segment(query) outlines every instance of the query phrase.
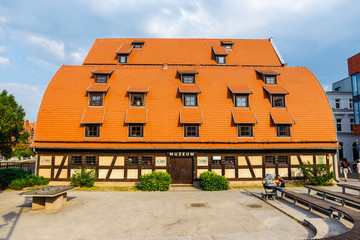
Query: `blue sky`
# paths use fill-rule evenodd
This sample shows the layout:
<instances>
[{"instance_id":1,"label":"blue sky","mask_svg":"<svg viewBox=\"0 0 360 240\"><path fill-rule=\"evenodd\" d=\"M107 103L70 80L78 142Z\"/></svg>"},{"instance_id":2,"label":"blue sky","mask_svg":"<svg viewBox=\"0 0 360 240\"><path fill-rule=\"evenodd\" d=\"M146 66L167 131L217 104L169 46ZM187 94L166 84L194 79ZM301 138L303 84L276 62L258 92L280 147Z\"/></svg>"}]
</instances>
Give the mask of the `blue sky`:
<instances>
[{"instance_id":1,"label":"blue sky","mask_svg":"<svg viewBox=\"0 0 360 240\"><path fill-rule=\"evenodd\" d=\"M306 66L312 71L326 90L331 89L331 83L348 76L346 59L360 52L360 1L356 0L232 0L223 1L205 0L176 0L170 1L150 0L45 0L0 0L0 90L4 89L15 95L16 99L24 108L28 119L35 122L43 94L52 77L61 65L80 65L96 38L146 37L191 38L235 38L266 39L273 36L276 45L288 66Z\"/></svg>"}]
</instances>

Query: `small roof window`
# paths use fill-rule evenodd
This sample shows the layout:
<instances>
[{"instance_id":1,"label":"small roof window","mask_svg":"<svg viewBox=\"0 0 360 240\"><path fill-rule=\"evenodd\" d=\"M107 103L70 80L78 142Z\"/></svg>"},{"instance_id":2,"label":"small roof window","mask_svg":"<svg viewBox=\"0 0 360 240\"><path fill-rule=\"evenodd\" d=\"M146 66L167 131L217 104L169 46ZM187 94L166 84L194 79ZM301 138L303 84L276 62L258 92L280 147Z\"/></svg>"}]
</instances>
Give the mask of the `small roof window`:
<instances>
[{"instance_id":1,"label":"small roof window","mask_svg":"<svg viewBox=\"0 0 360 240\"><path fill-rule=\"evenodd\" d=\"M196 83L195 78L196 74L200 73L195 69L193 68L185 68L183 69L178 69L178 73L180 76L181 82L184 84L194 84Z\"/></svg>"},{"instance_id":2,"label":"small roof window","mask_svg":"<svg viewBox=\"0 0 360 240\"><path fill-rule=\"evenodd\" d=\"M212 49L215 56L216 62L219 65L226 65L226 57L228 54L228 53L224 46L212 46Z\"/></svg>"},{"instance_id":3,"label":"small roof window","mask_svg":"<svg viewBox=\"0 0 360 240\"><path fill-rule=\"evenodd\" d=\"M235 44L233 41L229 40L222 40L220 41L222 46L224 46L226 50L231 50L233 49L233 45Z\"/></svg>"},{"instance_id":4,"label":"small roof window","mask_svg":"<svg viewBox=\"0 0 360 240\"><path fill-rule=\"evenodd\" d=\"M262 69L260 70L256 69L255 71L260 74L261 77L265 84L277 84L277 76L281 74L271 69Z\"/></svg>"},{"instance_id":5,"label":"small roof window","mask_svg":"<svg viewBox=\"0 0 360 240\"><path fill-rule=\"evenodd\" d=\"M145 42L146 41L140 40L133 40L132 43L134 49L142 49Z\"/></svg>"}]
</instances>

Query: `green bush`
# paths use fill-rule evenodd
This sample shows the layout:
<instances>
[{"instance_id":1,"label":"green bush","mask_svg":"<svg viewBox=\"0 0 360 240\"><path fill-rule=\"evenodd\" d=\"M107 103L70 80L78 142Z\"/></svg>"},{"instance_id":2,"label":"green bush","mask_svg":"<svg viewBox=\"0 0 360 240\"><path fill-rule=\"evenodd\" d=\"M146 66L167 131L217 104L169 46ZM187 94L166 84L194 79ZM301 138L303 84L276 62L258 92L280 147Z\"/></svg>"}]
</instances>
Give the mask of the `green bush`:
<instances>
[{"instance_id":1,"label":"green bush","mask_svg":"<svg viewBox=\"0 0 360 240\"><path fill-rule=\"evenodd\" d=\"M50 180L46 179L43 177L42 176L40 177L33 174L30 174L22 178L18 178L12 181L8 186L10 189L19 190L23 189L25 187L29 187L37 185L46 185L48 184Z\"/></svg>"},{"instance_id":2,"label":"green bush","mask_svg":"<svg viewBox=\"0 0 360 240\"><path fill-rule=\"evenodd\" d=\"M303 174L305 179L309 181L311 184L316 185L332 185L332 184L331 180L334 179L335 175L333 171L330 171L330 167L325 164L312 164L308 162L305 164L301 164L299 167Z\"/></svg>"},{"instance_id":3,"label":"green bush","mask_svg":"<svg viewBox=\"0 0 360 240\"><path fill-rule=\"evenodd\" d=\"M229 182L225 176L223 176L219 175L212 171L207 171L200 174L200 182L202 187L207 191L218 191L227 190L229 187Z\"/></svg>"},{"instance_id":4,"label":"green bush","mask_svg":"<svg viewBox=\"0 0 360 240\"><path fill-rule=\"evenodd\" d=\"M76 186L83 187L87 187L87 188L95 186L94 185L94 183L96 179L96 173L95 169L90 169L82 167L83 168L76 169L75 172L70 178L71 185Z\"/></svg>"},{"instance_id":5,"label":"green bush","mask_svg":"<svg viewBox=\"0 0 360 240\"><path fill-rule=\"evenodd\" d=\"M5 190L3 189L7 189L9 184L14 180L19 178L23 178L28 174L27 171L21 169L13 168L8 168L4 169L0 169L0 189Z\"/></svg>"},{"instance_id":6,"label":"green bush","mask_svg":"<svg viewBox=\"0 0 360 240\"><path fill-rule=\"evenodd\" d=\"M24 178L19 178L14 180L9 184L9 188L12 189L17 190L21 190L25 187L30 187L30 185L28 181Z\"/></svg>"},{"instance_id":7,"label":"green bush","mask_svg":"<svg viewBox=\"0 0 360 240\"><path fill-rule=\"evenodd\" d=\"M140 176L140 180L139 189L143 190L144 191L165 191L169 190L172 180L170 174L166 172L156 171L154 171L154 172Z\"/></svg>"}]
</instances>

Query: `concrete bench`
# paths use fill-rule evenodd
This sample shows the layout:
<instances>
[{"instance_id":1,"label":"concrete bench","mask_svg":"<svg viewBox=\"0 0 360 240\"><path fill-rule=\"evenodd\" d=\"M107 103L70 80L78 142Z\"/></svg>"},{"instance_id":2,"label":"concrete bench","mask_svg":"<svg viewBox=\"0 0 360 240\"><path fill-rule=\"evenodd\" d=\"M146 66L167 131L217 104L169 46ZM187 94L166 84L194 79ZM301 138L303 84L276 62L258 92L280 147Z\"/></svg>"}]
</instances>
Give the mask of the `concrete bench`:
<instances>
[{"instance_id":1,"label":"concrete bench","mask_svg":"<svg viewBox=\"0 0 360 240\"><path fill-rule=\"evenodd\" d=\"M332 213L333 211L329 205L325 203L319 201L308 196L298 193L292 191L287 189L282 189L284 190L279 190L277 191L281 191L282 195L281 194L282 198L284 195L290 197L294 200L294 204L299 201L307 205L308 206L308 210L311 211L312 209L316 209L327 213L330 218L332 217Z\"/></svg>"},{"instance_id":2,"label":"concrete bench","mask_svg":"<svg viewBox=\"0 0 360 240\"><path fill-rule=\"evenodd\" d=\"M360 205L360 199L358 198L343 194L331 191L323 188L312 186L307 185L304 187L308 188L308 194L310 195L311 190L313 190L323 195L323 199L327 198L326 197L326 196L330 196L336 199L337 199L341 200L342 206L344 206L346 202L351 203L358 205Z\"/></svg>"},{"instance_id":3,"label":"concrete bench","mask_svg":"<svg viewBox=\"0 0 360 240\"><path fill-rule=\"evenodd\" d=\"M29 191L21 194L22 195L28 196L32 196L33 199L32 204L32 209L35 210L39 209L52 210L56 210L60 209L66 204L67 200L67 191L68 191L77 187L71 186L49 186L38 189Z\"/></svg>"},{"instance_id":4,"label":"concrete bench","mask_svg":"<svg viewBox=\"0 0 360 240\"><path fill-rule=\"evenodd\" d=\"M319 239L336 240L359 239L360 231L360 213L352 210L348 208L340 206L331 206L331 210L338 212L338 216L339 220L342 217L346 216L349 221L353 222L353 226L348 232L335 236L328 237L324 238L317 238Z\"/></svg>"},{"instance_id":5,"label":"concrete bench","mask_svg":"<svg viewBox=\"0 0 360 240\"><path fill-rule=\"evenodd\" d=\"M342 187L342 193L345 194L345 190L346 188L359 191L360 193L360 187L349 184L337 184L337 186Z\"/></svg>"}]
</instances>

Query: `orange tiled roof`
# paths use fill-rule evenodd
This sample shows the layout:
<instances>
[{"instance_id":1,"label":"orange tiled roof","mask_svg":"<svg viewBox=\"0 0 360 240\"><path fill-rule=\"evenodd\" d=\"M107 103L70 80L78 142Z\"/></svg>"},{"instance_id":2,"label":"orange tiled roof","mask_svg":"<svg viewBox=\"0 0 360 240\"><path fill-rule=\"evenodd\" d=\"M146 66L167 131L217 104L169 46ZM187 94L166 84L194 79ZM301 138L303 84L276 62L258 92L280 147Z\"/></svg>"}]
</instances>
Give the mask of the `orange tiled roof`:
<instances>
[{"instance_id":1,"label":"orange tiled roof","mask_svg":"<svg viewBox=\"0 0 360 240\"><path fill-rule=\"evenodd\" d=\"M134 123L145 124L147 121L147 116L148 110L144 108L132 108L127 110L126 109L125 123L129 124L130 123Z\"/></svg>"},{"instance_id":2,"label":"orange tiled roof","mask_svg":"<svg viewBox=\"0 0 360 240\"><path fill-rule=\"evenodd\" d=\"M130 54L133 48L134 47L130 44L122 44L118 49L116 52L118 54Z\"/></svg>"},{"instance_id":3,"label":"orange tiled roof","mask_svg":"<svg viewBox=\"0 0 360 240\"><path fill-rule=\"evenodd\" d=\"M146 43L141 50L133 51L129 54L128 64L161 64L193 65L197 64L216 65L216 61L212 58L213 52L211 46L216 46L220 45L220 39L155 39L147 38ZM269 39L227 39L233 41L236 47L227 57L226 62L229 65L279 66L282 65ZM122 44L126 44L131 45L134 39L128 38L118 38L116 39L97 39L94 43L83 64L89 65L94 64L118 64L118 60L115 53Z\"/></svg>"},{"instance_id":4,"label":"orange tiled roof","mask_svg":"<svg viewBox=\"0 0 360 240\"><path fill-rule=\"evenodd\" d=\"M289 94L289 93L284 87L276 85L264 85L263 87L265 91L269 93L270 94Z\"/></svg>"},{"instance_id":5,"label":"orange tiled roof","mask_svg":"<svg viewBox=\"0 0 360 240\"><path fill-rule=\"evenodd\" d=\"M149 91L150 85L143 85L137 84L139 85L134 84L130 84L127 90L127 92L142 93L147 93Z\"/></svg>"},{"instance_id":6,"label":"orange tiled roof","mask_svg":"<svg viewBox=\"0 0 360 240\"><path fill-rule=\"evenodd\" d=\"M98 83L93 83L85 90L88 92L107 92L110 86L110 84Z\"/></svg>"},{"instance_id":7,"label":"orange tiled roof","mask_svg":"<svg viewBox=\"0 0 360 240\"><path fill-rule=\"evenodd\" d=\"M272 109L270 114L272 119L275 125L276 124L295 124L295 122L293 117L291 113L285 109Z\"/></svg>"},{"instance_id":8,"label":"orange tiled roof","mask_svg":"<svg viewBox=\"0 0 360 240\"><path fill-rule=\"evenodd\" d=\"M105 110L101 107L89 107L84 110L83 115L80 122L82 124L92 124L90 123L96 124L100 123L101 125L104 121L105 115Z\"/></svg>"},{"instance_id":9,"label":"orange tiled roof","mask_svg":"<svg viewBox=\"0 0 360 240\"><path fill-rule=\"evenodd\" d=\"M199 72L194 68L186 68L182 67L184 68L178 69L178 73L181 74L198 74Z\"/></svg>"},{"instance_id":10,"label":"orange tiled roof","mask_svg":"<svg viewBox=\"0 0 360 240\"><path fill-rule=\"evenodd\" d=\"M94 74L110 74L116 69L112 67L110 67L108 68L96 69L91 72Z\"/></svg>"},{"instance_id":11,"label":"orange tiled roof","mask_svg":"<svg viewBox=\"0 0 360 240\"><path fill-rule=\"evenodd\" d=\"M201 93L201 90L199 86L195 85L179 85L179 92L182 93Z\"/></svg>"},{"instance_id":12,"label":"orange tiled roof","mask_svg":"<svg viewBox=\"0 0 360 240\"><path fill-rule=\"evenodd\" d=\"M308 149L321 148L334 149L338 146L333 115L326 96L320 84L313 74L306 67L292 67L282 66L268 40L234 40L236 47L227 57L227 63L233 66L216 66L210 50L212 45L219 45L219 39L147 39L142 49L130 53L128 65L116 64L116 50L122 44L131 44L132 39L97 39L82 66L61 66L46 89L39 111L33 147L52 148L56 147L73 148L126 149L130 148L147 149L154 147L168 149L179 147L186 149L202 148L207 149L256 149L260 148L279 149ZM227 86L248 86L253 93L249 96L249 109L256 115L257 123L254 127L254 137L250 139L238 138L236 126L230 112L244 109L234 109L234 102ZM196 78L196 82L201 88L202 93L198 95L199 108L183 108L177 77L179 66L190 61L199 73ZM88 97L84 92L94 81L92 71L103 67L109 63L115 69L108 81L111 86L105 97L103 107L88 107ZM266 68L278 72L277 83L289 92L286 98L286 109L275 109L264 94L264 82L260 81L256 69ZM102 109L107 114L104 118L99 139L84 139L84 125L79 124L83 117L84 109ZM128 138L128 129L124 122L129 121L126 110L149 109L144 132L144 138L133 140ZM291 138L278 138L272 118L278 110L290 111L296 122L291 128ZM151 90L146 94L145 108L129 108L129 100L128 87L133 84L137 86L151 86ZM201 122L199 139L185 139L182 122ZM168 69L162 69L162 63L168 63ZM101 61L101 65L91 64ZM235 66L243 64L255 66ZM138 65L150 63L154 65ZM178 65L172 65L175 61Z\"/></svg>"},{"instance_id":13,"label":"orange tiled roof","mask_svg":"<svg viewBox=\"0 0 360 240\"><path fill-rule=\"evenodd\" d=\"M256 124L257 122L256 116L255 116L254 112L248 109L235 109L237 110L232 110L232 117L235 124Z\"/></svg>"},{"instance_id":14,"label":"orange tiled roof","mask_svg":"<svg viewBox=\"0 0 360 240\"><path fill-rule=\"evenodd\" d=\"M180 123L183 124L201 124L203 123L203 119L202 112L200 109L196 108L185 108L187 109L182 109L180 112Z\"/></svg>"},{"instance_id":15,"label":"orange tiled roof","mask_svg":"<svg viewBox=\"0 0 360 240\"><path fill-rule=\"evenodd\" d=\"M212 46L213 51L215 55L228 55L228 53L224 46Z\"/></svg>"},{"instance_id":16,"label":"orange tiled roof","mask_svg":"<svg viewBox=\"0 0 360 240\"><path fill-rule=\"evenodd\" d=\"M249 87L247 86L239 86L235 85L229 86L228 84L228 87L232 94L249 94L253 93Z\"/></svg>"},{"instance_id":17,"label":"orange tiled roof","mask_svg":"<svg viewBox=\"0 0 360 240\"><path fill-rule=\"evenodd\" d=\"M280 73L271 69L256 69L256 73L257 72L263 75L280 75Z\"/></svg>"}]
</instances>

